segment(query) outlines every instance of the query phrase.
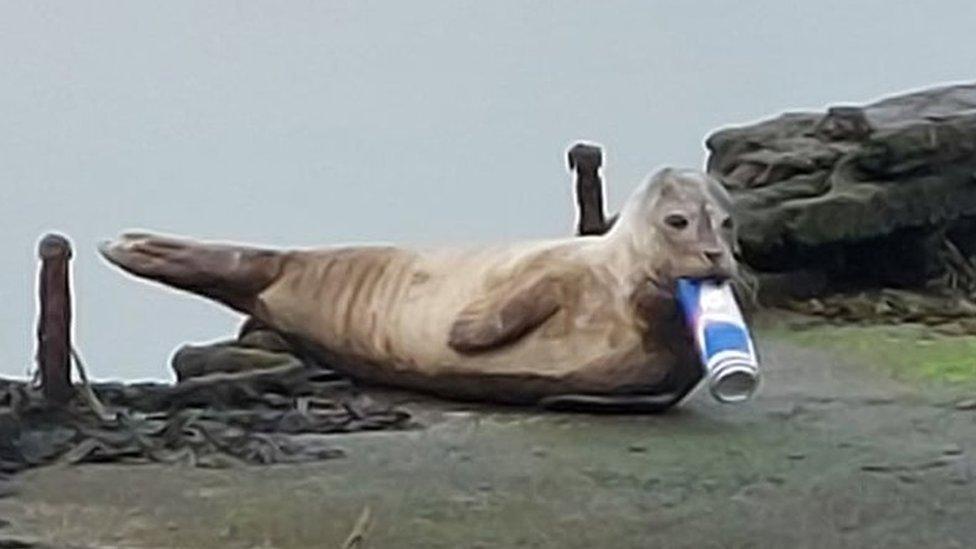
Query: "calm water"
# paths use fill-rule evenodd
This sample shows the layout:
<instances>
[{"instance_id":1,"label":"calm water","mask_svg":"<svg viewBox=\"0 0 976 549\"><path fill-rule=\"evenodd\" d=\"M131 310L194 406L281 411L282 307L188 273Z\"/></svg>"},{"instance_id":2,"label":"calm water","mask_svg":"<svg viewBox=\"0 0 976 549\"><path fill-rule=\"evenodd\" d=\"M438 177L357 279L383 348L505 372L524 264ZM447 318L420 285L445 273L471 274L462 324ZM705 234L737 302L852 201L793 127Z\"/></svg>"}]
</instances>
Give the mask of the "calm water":
<instances>
[{"instance_id":1,"label":"calm water","mask_svg":"<svg viewBox=\"0 0 976 549\"><path fill-rule=\"evenodd\" d=\"M573 224L572 197L562 151L576 138L601 141L609 149L609 203L614 209L647 171L664 164L696 166L703 162L702 139L712 128L794 108L872 99L894 91L971 78L976 56L970 36L976 10L971 2L941 3L939 12L890 2L820 2L795 9L773 1L738 5L722 2L543 3L503 2L381 3L356 0L247 6L232 2L94 5L5 2L0 7L0 246L0 375L22 374L32 361L36 240L47 230L65 231L75 242L76 338L96 377L166 378L168 356L180 342L208 340L230 334L240 320L210 303L131 280L102 263L94 253L96 242L133 226L195 236L283 245L365 241L423 242L504 240L569 234Z\"/></svg>"}]
</instances>

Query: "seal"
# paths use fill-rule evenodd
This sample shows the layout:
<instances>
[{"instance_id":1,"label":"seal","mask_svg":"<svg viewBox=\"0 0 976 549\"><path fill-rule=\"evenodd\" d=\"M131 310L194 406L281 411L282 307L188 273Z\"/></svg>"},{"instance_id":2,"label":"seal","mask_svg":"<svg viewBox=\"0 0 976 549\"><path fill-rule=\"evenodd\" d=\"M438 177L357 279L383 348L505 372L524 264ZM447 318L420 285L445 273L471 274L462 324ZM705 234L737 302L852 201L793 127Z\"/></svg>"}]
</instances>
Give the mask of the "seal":
<instances>
[{"instance_id":1,"label":"seal","mask_svg":"<svg viewBox=\"0 0 976 549\"><path fill-rule=\"evenodd\" d=\"M737 269L731 252L734 234L728 194L715 179L699 171L666 169L653 174L631 194L612 229L603 235L480 247L412 249L375 245L280 251L227 244L217 244L132 232L99 247L105 258L129 273L216 300L299 342L325 364L360 381L418 390L447 397L513 403L539 403L552 408L588 408L611 411L661 411L679 402L698 382L703 374L675 304L674 287L677 277L732 277Z\"/></svg>"}]
</instances>

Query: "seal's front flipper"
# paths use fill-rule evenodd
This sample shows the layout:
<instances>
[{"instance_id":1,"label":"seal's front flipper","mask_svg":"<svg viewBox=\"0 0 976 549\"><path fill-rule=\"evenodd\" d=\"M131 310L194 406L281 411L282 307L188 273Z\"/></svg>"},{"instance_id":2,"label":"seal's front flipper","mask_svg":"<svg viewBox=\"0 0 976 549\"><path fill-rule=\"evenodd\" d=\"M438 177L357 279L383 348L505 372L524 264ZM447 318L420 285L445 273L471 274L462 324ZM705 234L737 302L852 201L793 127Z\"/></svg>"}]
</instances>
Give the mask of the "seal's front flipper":
<instances>
[{"instance_id":1,"label":"seal's front flipper","mask_svg":"<svg viewBox=\"0 0 976 549\"><path fill-rule=\"evenodd\" d=\"M679 402L684 395L680 393L667 393L655 395L597 395L575 394L558 395L542 398L538 404L545 409L555 411L567 411L597 413L660 413L669 409Z\"/></svg>"},{"instance_id":2,"label":"seal's front flipper","mask_svg":"<svg viewBox=\"0 0 976 549\"><path fill-rule=\"evenodd\" d=\"M255 297L274 281L280 271L284 256L280 252L220 244L208 244L193 241L153 235L132 233L124 235L117 240L100 244L99 249L104 257L127 272L214 299L241 311L249 312Z\"/></svg>"},{"instance_id":3,"label":"seal's front flipper","mask_svg":"<svg viewBox=\"0 0 976 549\"><path fill-rule=\"evenodd\" d=\"M490 295L471 304L462 310L451 327L448 344L456 351L469 354L489 350L512 343L539 326L558 311L561 306L561 295L559 284L551 278L541 277L521 286L505 287L492 291Z\"/></svg>"}]
</instances>

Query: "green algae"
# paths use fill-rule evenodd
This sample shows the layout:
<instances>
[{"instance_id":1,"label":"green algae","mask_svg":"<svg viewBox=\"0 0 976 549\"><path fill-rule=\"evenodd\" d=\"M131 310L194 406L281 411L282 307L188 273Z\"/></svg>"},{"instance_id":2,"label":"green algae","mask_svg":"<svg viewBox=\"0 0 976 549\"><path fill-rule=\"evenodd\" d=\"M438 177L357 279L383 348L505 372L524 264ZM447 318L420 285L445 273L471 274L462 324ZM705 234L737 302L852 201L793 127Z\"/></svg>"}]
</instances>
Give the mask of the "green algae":
<instances>
[{"instance_id":1,"label":"green algae","mask_svg":"<svg viewBox=\"0 0 976 549\"><path fill-rule=\"evenodd\" d=\"M780 326L763 329L761 335L782 340L801 346L826 350L867 364L873 369L887 374L900 381L912 383L930 383L940 385L965 386L976 385L976 336L951 336L936 334L930 327L913 324L869 326L859 325L828 325L824 324L798 329Z\"/></svg>"}]
</instances>

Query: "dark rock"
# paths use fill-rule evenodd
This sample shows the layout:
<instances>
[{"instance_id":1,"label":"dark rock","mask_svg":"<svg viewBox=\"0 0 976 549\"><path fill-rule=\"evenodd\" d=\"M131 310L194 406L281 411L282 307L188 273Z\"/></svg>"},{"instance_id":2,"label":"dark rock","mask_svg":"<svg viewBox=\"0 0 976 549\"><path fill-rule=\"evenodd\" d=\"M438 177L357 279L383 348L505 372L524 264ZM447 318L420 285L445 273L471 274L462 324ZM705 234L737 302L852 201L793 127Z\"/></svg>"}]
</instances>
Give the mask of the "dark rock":
<instances>
[{"instance_id":1,"label":"dark rock","mask_svg":"<svg viewBox=\"0 0 976 549\"><path fill-rule=\"evenodd\" d=\"M818 272L827 279L827 290L848 287L921 287L949 271L950 284L974 289L976 274L968 257L976 252L976 193L976 83L931 89L890 98L861 107L851 106L832 107L825 113L809 112L791 113L755 124L718 131L707 139L709 172L721 179L734 196L744 261L756 270L775 272Z\"/></svg>"}]
</instances>

